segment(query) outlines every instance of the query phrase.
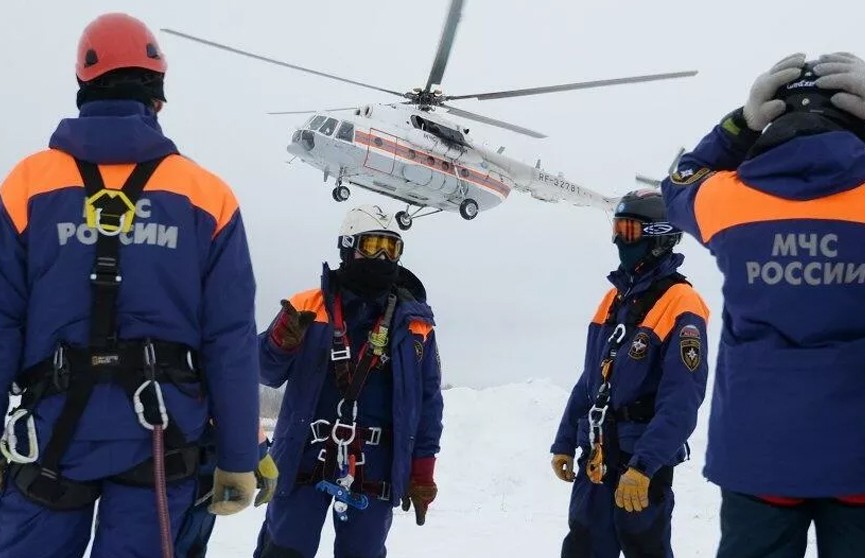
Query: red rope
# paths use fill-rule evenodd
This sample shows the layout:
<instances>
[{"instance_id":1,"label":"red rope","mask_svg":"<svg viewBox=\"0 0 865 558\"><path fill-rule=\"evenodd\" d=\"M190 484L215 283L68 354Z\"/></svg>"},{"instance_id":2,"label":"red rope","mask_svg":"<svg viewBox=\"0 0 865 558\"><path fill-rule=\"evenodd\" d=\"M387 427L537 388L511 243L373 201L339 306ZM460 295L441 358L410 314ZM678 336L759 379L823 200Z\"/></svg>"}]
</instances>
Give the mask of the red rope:
<instances>
[{"instance_id":1,"label":"red rope","mask_svg":"<svg viewBox=\"0 0 865 558\"><path fill-rule=\"evenodd\" d=\"M174 558L173 541L167 495L164 455L163 430L162 425L156 425L153 430L154 485L159 523L162 553L162 558Z\"/></svg>"}]
</instances>

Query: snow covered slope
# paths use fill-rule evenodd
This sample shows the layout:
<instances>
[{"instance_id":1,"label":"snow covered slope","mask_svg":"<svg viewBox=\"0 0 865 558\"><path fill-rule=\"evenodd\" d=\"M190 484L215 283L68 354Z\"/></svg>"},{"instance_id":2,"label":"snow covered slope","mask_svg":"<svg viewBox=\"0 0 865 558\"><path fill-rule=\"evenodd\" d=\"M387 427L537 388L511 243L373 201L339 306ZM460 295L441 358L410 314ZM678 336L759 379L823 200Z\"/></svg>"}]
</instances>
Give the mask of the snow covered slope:
<instances>
[{"instance_id":1,"label":"snow covered slope","mask_svg":"<svg viewBox=\"0 0 865 558\"><path fill-rule=\"evenodd\" d=\"M549 447L569 392L548 381L530 381L481 390L454 388L445 391L445 429L436 474L440 495L430 509L425 527L416 527L413 515L396 508L388 546L388 556L417 558L466 557L551 557L559 555L561 540L567 530L567 510L570 486L555 478L549 464ZM705 423L708 413L708 396L697 430L691 440L692 460L677 467L675 480L676 504L673 529L674 551L678 557L714 557L719 536L718 513L720 498L718 488L703 479L701 472L705 447ZM246 510L237 516L218 519L209 556L216 558L250 557L264 516L263 509ZM318 556L332 556L333 528L327 521ZM816 557L816 548L809 548L809 557Z\"/></svg>"}]
</instances>

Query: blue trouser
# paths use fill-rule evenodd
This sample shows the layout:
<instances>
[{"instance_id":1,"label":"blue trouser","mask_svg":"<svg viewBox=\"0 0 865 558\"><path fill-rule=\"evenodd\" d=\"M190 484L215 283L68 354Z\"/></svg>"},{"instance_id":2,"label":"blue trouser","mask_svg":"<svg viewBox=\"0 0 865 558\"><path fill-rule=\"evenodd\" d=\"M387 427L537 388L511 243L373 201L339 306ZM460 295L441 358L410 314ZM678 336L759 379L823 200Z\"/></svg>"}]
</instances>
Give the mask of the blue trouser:
<instances>
[{"instance_id":1,"label":"blue trouser","mask_svg":"<svg viewBox=\"0 0 865 558\"><path fill-rule=\"evenodd\" d=\"M7 481L0 499L0 558L82 558L90 540L95 504L74 511L54 511L27 500L18 490L12 481ZM161 556L161 539L156 509L155 493L152 488L132 487L104 480L98 506L95 535L90 558L153 558ZM193 503L195 484L193 479L167 486L167 490L173 537L177 535L186 511Z\"/></svg>"},{"instance_id":2,"label":"blue trouser","mask_svg":"<svg viewBox=\"0 0 865 558\"><path fill-rule=\"evenodd\" d=\"M188 510L174 544L175 558L205 558L209 541L215 526L216 516L207 510L212 500L208 499Z\"/></svg>"},{"instance_id":3,"label":"blue trouser","mask_svg":"<svg viewBox=\"0 0 865 558\"><path fill-rule=\"evenodd\" d=\"M313 558L318 550L321 531L333 498L311 485L295 485L288 491L279 490L268 504L266 518L260 532L254 558ZM348 507L348 520L344 522L333 515L336 536L334 547L334 558L384 558L386 554L385 544L392 522L393 507L390 501L378 499L368 495L369 505L364 511ZM364 448L366 481L389 481L392 450L386 445ZM321 448L320 443L306 447L301 462L301 472L310 472L315 465ZM294 483L294 479L279 478L279 483L288 482Z\"/></svg>"},{"instance_id":4,"label":"blue trouser","mask_svg":"<svg viewBox=\"0 0 865 558\"><path fill-rule=\"evenodd\" d=\"M213 477L216 466L216 452L213 439L213 431L208 428L199 443L204 447L206 451L201 461L196 479L196 497L201 498L201 502L189 508L186 513L174 544L175 558L205 558L209 541L215 526L216 516L208 511L208 507L212 502L212 498L203 498L212 491ZM262 443L260 447L260 458L264 457L267 450L267 445Z\"/></svg>"},{"instance_id":5,"label":"blue trouser","mask_svg":"<svg viewBox=\"0 0 865 558\"><path fill-rule=\"evenodd\" d=\"M584 460L577 463L578 470L572 491L569 509L569 532L563 541L561 558L618 558L622 551L626 558L672 558L671 539L671 520L674 503L674 496L669 482L661 481L657 475L650 485L650 506L639 512L629 512L615 505L615 488L618 483L618 476L606 479L606 484L596 485L586 477Z\"/></svg>"},{"instance_id":6,"label":"blue trouser","mask_svg":"<svg viewBox=\"0 0 865 558\"><path fill-rule=\"evenodd\" d=\"M819 558L859 558L865 555L865 506L848 505L832 499L815 499L796 506L782 506L767 503L754 497L722 489L721 522L721 537L717 558L802 558L806 553L808 531L812 520L815 525Z\"/></svg>"}]
</instances>

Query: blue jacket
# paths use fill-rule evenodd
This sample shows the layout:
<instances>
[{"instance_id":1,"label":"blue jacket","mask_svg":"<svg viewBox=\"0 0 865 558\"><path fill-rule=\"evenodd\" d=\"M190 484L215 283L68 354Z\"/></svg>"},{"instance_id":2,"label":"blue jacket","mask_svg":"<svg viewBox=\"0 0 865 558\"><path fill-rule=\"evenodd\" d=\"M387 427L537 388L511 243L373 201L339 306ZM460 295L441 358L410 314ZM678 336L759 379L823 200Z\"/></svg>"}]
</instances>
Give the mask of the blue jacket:
<instances>
[{"instance_id":1,"label":"blue jacket","mask_svg":"<svg viewBox=\"0 0 865 558\"><path fill-rule=\"evenodd\" d=\"M253 307L255 286L244 229L236 199L227 185L203 168L178 154L176 146L163 135L154 113L138 101L101 101L84 104L79 117L63 120L50 140L50 148L21 160L0 187L0 390L4 394L21 371L51 356L58 342L84 347L88 344L92 293L89 277L94 263L95 230L87 227L83 219L84 191L74 157L99 164L107 188L120 188L136 162L167 155L148 183L137 206L134 230L120 235L122 280L117 301L117 328L120 339L152 338L186 344L199 351L207 389L198 397L188 397L170 385L162 386L169 411L190 442L199 438L207 418L215 419L220 468L230 471L253 471L257 462L258 385L255 370L259 368ZM116 385L97 385L62 463L66 477L82 480L105 477L125 470L151 456L150 432L139 425L127 395ZM44 399L36 410L36 423L41 449L46 445L66 396L58 395Z\"/></svg>"},{"instance_id":2,"label":"blue jacket","mask_svg":"<svg viewBox=\"0 0 865 558\"><path fill-rule=\"evenodd\" d=\"M745 160L749 145L718 126L681 160L678 171L662 183L671 222L686 230L713 253L723 277L724 312L710 420L705 475L725 489L751 494L796 497L826 497L865 493L865 350L865 313L859 311L865 295L865 144L850 132L830 132L795 138Z\"/></svg>"},{"instance_id":3,"label":"blue jacket","mask_svg":"<svg viewBox=\"0 0 865 558\"><path fill-rule=\"evenodd\" d=\"M664 465L675 465L687 458L686 442L696 425L699 408L704 398L707 375L705 340L708 309L702 299L690 285L682 283L672 286L656 303L641 323L623 343L612 365L611 384L611 412L654 394L655 414L649 423L618 422L619 449L632 455L628 465L652 477ZM573 456L578 446L586 456L589 451L589 429L588 414L597 396L602 380L601 363L607 355L615 326L605 324L616 297L620 295L627 301L636 299L656 281L674 273L685 258L679 254L672 254L653 270L635 278L618 269L608 277L614 286L603 299L588 329L584 369L570 396L551 450L552 453ZM615 323L622 323L626 318L628 304L620 304Z\"/></svg>"},{"instance_id":4,"label":"blue jacket","mask_svg":"<svg viewBox=\"0 0 865 558\"><path fill-rule=\"evenodd\" d=\"M390 332L390 362L392 373L392 395L393 462L391 466L392 504L396 506L406 491L413 458L434 456L440 449L443 405L439 356L435 338L433 314L426 302L426 293L420 282L406 268L401 268L400 285L409 290L412 297L400 300L396 307ZM331 272L325 264L320 288L296 294L290 300L298 311L310 311L316 314L315 322L309 327L299 348L287 353L274 345L267 330L259 335L261 371L261 382L275 389L286 383L285 394L274 433L271 454L278 465L281 477L276 494L286 494L293 487L302 454L311 432L309 423L321 418L317 413L322 393L333 374L330 358L333 332L331 313L323 294L331 287ZM351 332L358 316L347 313L354 307L346 304L344 320ZM361 414L359 423L363 426L377 426L361 422L366 418Z\"/></svg>"}]
</instances>

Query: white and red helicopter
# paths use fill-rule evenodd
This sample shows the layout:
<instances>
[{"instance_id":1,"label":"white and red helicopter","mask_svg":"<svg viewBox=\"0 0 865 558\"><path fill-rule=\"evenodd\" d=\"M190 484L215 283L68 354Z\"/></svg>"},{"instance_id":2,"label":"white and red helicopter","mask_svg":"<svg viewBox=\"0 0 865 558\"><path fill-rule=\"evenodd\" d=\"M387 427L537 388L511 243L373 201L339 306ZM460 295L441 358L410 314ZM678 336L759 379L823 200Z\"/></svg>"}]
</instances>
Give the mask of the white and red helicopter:
<instances>
[{"instance_id":1,"label":"white and red helicopter","mask_svg":"<svg viewBox=\"0 0 865 558\"><path fill-rule=\"evenodd\" d=\"M491 151L478 145L469 134L469 128L438 115L438 108L456 116L537 138L547 137L536 131L467 111L445 103L467 99L488 100L694 76L696 71L647 75L466 95L445 95L439 90L465 0L452 0L426 86L403 93L306 68L169 29L163 32L244 56L404 98L403 102L314 111L273 112L268 114L293 114L314 113L291 137L288 152L324 173L325 182L332 176L335 180L332 197L339 202L349 200L351 184L406 203L407 209L396 214L399 227L407 231L414 219L444 211L457 212L466 220L474 219L479 212L496 207L514 190L528 193L536 199L549 202L565 201L578 206L588 206L610 211L618 201L565 179L561 173L552 174L541 169L539 163L533 166L503 155L503 148Z\"/></svg>"}]
</instances>

